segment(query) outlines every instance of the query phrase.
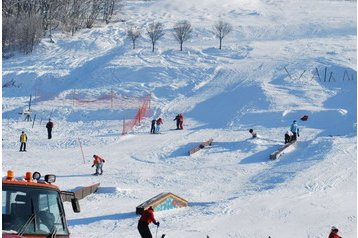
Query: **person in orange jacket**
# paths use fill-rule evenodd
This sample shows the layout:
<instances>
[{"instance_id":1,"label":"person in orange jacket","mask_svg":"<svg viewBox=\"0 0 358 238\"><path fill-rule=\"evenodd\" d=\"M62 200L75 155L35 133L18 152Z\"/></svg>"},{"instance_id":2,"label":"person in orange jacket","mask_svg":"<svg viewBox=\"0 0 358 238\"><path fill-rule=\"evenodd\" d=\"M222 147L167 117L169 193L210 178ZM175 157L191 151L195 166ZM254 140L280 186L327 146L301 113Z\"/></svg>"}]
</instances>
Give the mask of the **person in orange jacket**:
<instances>
[{"instance_id":1,"label":"person in orange jacket","mask_svg":"<svg viewBox=\"0 0 358 238\"><path fill-rule=\"evenodd\" d=\"M143 213L138 222L138 226L137 227L140 234L142 238L152 238L152 235L149 228L149 225L152 221L158 228L160 224L154 217L154 209L150 206L148 209L143 211Z\"/></svg>"},{"instance_id":2,"label":"person in orange jacket","mask_svg":"<svg viewBox=\"0 0 358 238\"><path fill-rule=\"evenodd\" d=\"M338 232L338 228L337 228L334 226L332 226L331 231L328 238L343 238L337 234Z\"/></svg>"},{"instance_id":3,"label":"person in orange jacket","mask_svg":"<svg viewBox=\"0 0 358 238\"><path fill-rule=\"evenodd\" d=\"M93 155L94 160L93 161L93 165L91 167L97 166L96 167L96 173L95 171L94 175L102 175L103 173L103 163L105 163L105 160L99 156L97 155Z\"/></svg>"}]
</instances>

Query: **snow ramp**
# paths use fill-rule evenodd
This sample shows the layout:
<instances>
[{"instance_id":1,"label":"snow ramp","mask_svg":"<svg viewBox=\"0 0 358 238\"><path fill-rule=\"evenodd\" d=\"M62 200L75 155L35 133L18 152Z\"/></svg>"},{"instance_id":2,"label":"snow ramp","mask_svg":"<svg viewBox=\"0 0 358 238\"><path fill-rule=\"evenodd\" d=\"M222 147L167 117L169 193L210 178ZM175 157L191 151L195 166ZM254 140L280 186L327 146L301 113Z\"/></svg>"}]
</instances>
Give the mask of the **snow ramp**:
<instances>
[{"instance_id":1,"label":"snow ramp","mask_svg":"<svg viewBox=\"0 0 358 238\"><path fill-rule=\"evenodd\" d=\"M170 192L167 193L163 192L148 200L141 204L136 207L136 213L141 215L143 211L147 209L148 209L151 205L155 212L156 211L160 211L178 208L185 207L189 206L188 205L188 201Z\"/></svg>"}]
</instances>

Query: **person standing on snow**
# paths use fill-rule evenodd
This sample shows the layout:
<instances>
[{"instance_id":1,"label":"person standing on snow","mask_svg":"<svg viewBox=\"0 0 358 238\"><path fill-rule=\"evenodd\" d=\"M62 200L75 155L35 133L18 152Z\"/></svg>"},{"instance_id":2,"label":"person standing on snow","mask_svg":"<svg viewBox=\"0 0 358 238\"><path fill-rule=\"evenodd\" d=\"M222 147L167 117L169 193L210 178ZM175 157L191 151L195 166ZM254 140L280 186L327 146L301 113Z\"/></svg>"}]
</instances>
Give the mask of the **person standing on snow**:
<instances>
[{"instance_id":1,"label":"person standing on snow","mask_svg":"<svg viewBox=\"0 0 358 238\"><path fill-rule=\"evenodd\" d=\"M299 137L299 128L296 121L295 119L291 125L290 130L293 134L291 141L293 141L297 140L297 137Z\"/></svg>"},{"instance_id":2,"label":"person standing on snow","mask_svg":"<svg viewBox=\"0 0 358 238\"><path fill-rule=\"evenodd\" d=\"M97 166L96 167L96 173L95 171L94 175L102 175L103 173L103 163L105 163L105 160L99 156L97 155L93 155L94 160L93 161L93 165L91 167Z\"/></svg>"},{"instance_id":3,"label":"person standing on snow","mask_svg":"<svg viewBox=\"0 0 358 238\"><path fill-rule=\"evenodd\" d=\"M181 129L182 131L183 127L184 117L183 116L180 112L179 117L179 129Z\"/></svg>"},{"instance_id":4,"label":"person standing on snow","mask_svg":"<svg viewBox=\"0 0 358 238\"><path fill-rule=\"evenodd\" d=\"M20 141L21 143L20 148L20 152L26 152L27 134L26 136L26 134L23 130L22 133L20 136Z\"/></svg>"},{"instance_id":5,"label":"person standing on snow","mask_svg":"<svg viewBox=\"0 0 358 238\"><path fill-rule=\"evenodd\" d=\"M161 126L159 125L163 124L163 120L160 118L159 117L156 121L156 133L160 133L160 128Z\"/></svg>"},{"instance_id":6,"label":"person standing on snow","mask_svg":"<svg viewBox=\"0 0 358 238\"><path fill-rule=\"evenodd\" d=\"M51 120L50 118L48 122L46 125L46 126L48 133L48 139L51 139L52 137L52 130L53 126L54 126L52 121Z\"/></svg>"},{"instance_id":7,"label":"person standing on snow","mask_svg":"<svg viewBox=\"0 0 358 238\"><path fill-rule=\"evenodd\" d=\"M334 226L332 226L331 231L328 237L329 238L343 238L337 234L338 232L338 228L337 228Z\"/></svg>"},{"instance_id":8,"label":"person standing on snow","mask_svg":"<svg viewBox=\"0 0 358 238\"><path fill-rule=\"evenodd\" d=\"M158 228L160 224L154 217L154 210L151 206L146 210L144 210L138 222L138 226L137 227L140 234L142 238L152 238L152 235L149 228L149 225L152 221Z\"/></svg>"},{"instance_id":9,"label":"person standing on snow","mask_svg":"<svg viewBox=\"0 0 358 238\"><path fill-rule=\"evenodd\" d=\"M178 114L174 119L173 121L176 121L176 129L179 130L180 128L180 114Z\"/></svg>"},{"instance_id":10,"label":"person standing on snow","mask_svg":"<svg viewBox=\"0 0 358 238\"><path fill-rule=\"evenodd\" d=\"M156 121L154 118L151 122L151 129L150 133L153 134L155 134L155 130L156 128L155 127Z\"/></svg>"}]
</instances>

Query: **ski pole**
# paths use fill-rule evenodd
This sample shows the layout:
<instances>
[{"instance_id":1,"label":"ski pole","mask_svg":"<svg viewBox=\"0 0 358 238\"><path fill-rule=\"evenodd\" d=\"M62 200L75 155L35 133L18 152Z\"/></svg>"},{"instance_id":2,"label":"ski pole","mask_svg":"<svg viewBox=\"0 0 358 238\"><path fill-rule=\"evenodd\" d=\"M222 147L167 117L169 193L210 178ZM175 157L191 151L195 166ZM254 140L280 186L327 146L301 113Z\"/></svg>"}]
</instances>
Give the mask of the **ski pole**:
<instances>
[{"instance_id":1,"label":"ski pole","mask_svg":"<svg viewBox=\"0 0 358 238\"><path fill-rule=\"evenodd\" d=\"M159 227L157 226L156 232L156 236L155 237L157 238L157 234L158 230Z\"/></svg>"}]
</instances>

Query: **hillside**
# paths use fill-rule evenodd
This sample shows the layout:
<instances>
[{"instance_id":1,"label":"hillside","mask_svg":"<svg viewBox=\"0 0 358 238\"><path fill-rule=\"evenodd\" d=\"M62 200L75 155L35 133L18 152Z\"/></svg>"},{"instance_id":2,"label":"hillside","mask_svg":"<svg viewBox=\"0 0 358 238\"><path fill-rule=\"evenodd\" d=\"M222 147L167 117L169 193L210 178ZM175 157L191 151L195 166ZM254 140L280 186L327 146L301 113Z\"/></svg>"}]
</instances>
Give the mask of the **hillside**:
<instances>
[{"instance_id":1,"label":"hillside","mask_svg":"<svg viewBox=\"0 0 358 238\"><path fill-rule=\"evenodd\" d=\"M58 32L53 35L54 44L44 38L33 54L15 56L2 62L3 85L7 83L14 86L2 87L2 174L11 168L17 174L33 171L57 174L57 184L65 191L99 182L101 186L98 192L80 201L82 213L74 214L66 203L66 213L72 237L138 237L136 206L161 192L171 192L189 200L189 207L154 213L161 224L157 235L165 233L169 237L269 237L275 238L300 237L326 238L332 225L337 225L343 238L357 237L357 12L357 3L352 1L266 0L219 1L207 0L200 4L185 0L126 1L120 21L80 31L73 36ZM269 161L269 155L283 145L284 134L294 120L298 120L301 131L298 144L291 152L274 161ZM133 118L145 95L151 95L150 109L144 120L126 135L121 135L123 119ZM193 37L185 43L182 52L172 34L172 27L178 20L189 20L193 27ZM165 36L157 42L154 53L143 29L153 21L164 22ZM217 49L219 42L212 33L212 25L221 18L233 26L233 31L224 38L222 50ZM93 176L92 155L98 153L106 159L103 176ZM135 50L126 36L126 30L133 25L142 28L142 37L138 39ZM37 120L33 123L24 121L21 112L27 105L32 94L32 110ZM164 119L161 135L149 134L151 119L159 117ZM210 138L214 139L213 145L188 157L187 152L193 147ZM22 130L28 134L27 153L19 153L19 137ZM179 113L185 114L184 130L176 131L173 119ZM53 139L48 140L45 123L50 116L54 123ZM251 128L258 132L260 138L252 139L247 131ZM116 95L114 107L108 95ZM80 139L85 157L83 161L79 141ZM304 115L308 115L308 122L299 120ZM156 229L152 224L151 229L154 236Z\"/></svg>"}]
</instances>

